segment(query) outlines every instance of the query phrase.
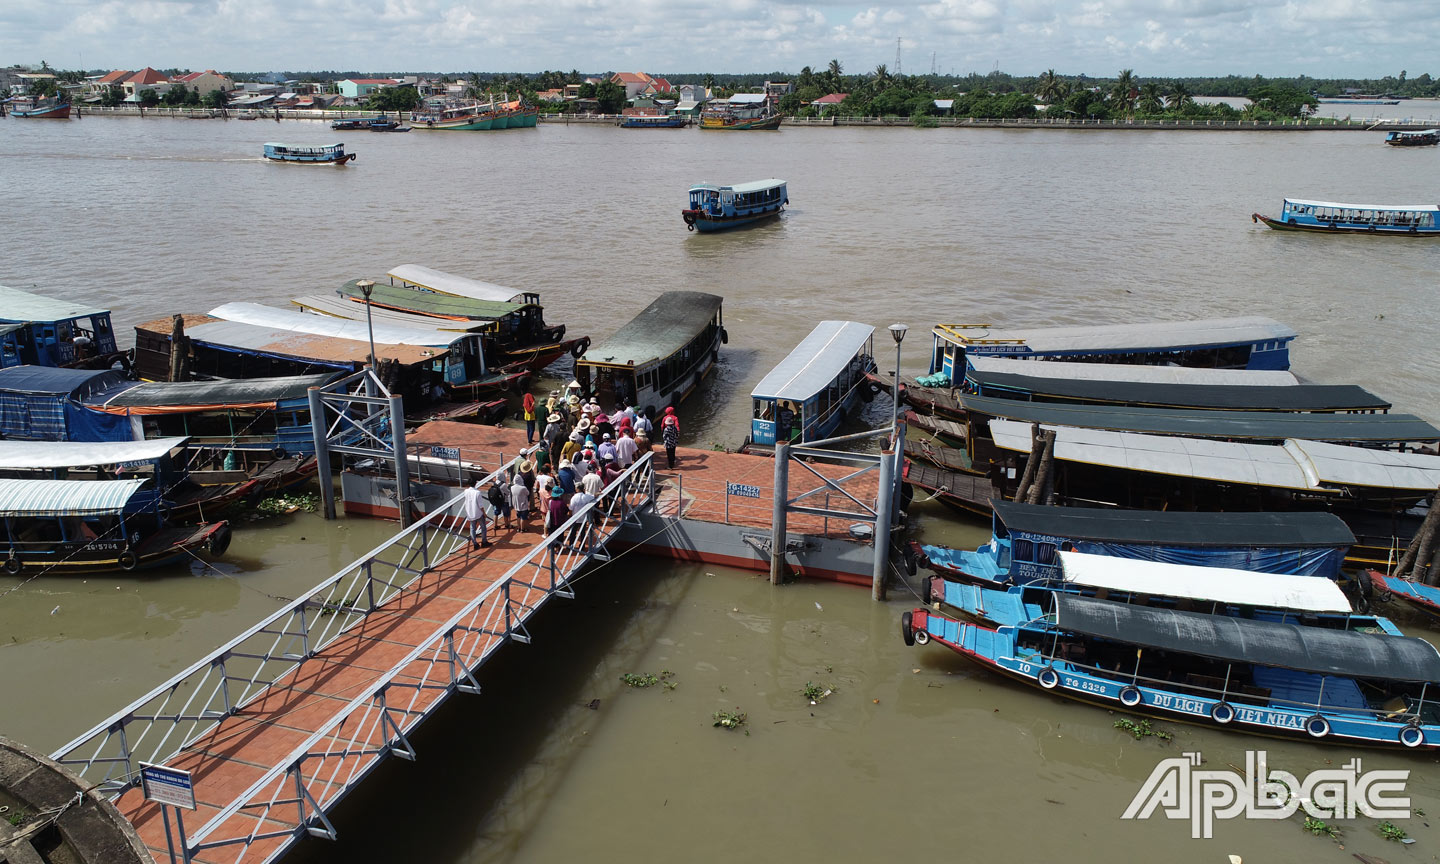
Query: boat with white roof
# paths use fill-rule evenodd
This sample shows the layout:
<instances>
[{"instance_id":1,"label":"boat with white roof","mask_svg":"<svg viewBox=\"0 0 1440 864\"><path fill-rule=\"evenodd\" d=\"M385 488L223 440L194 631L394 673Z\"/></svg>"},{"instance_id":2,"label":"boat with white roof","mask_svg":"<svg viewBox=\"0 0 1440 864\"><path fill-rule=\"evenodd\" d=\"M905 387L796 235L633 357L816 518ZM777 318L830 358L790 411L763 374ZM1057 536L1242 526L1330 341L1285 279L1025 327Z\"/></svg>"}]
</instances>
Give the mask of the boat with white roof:
<instances>
[{"instance_id":1,"label":"boat with white roof","mask_svg":"<svg viewBox=\"0 0 1440 864\"><path fill-rule=\"evenodd\" d=\"M690 207L681 212L688 229L706 232L741 226L779 215L789 202L786 181L773 178L726 186L702 182L691 187L689 191Z\"/></svg>"},{"instance_id":2,"label":"boat with white roof","mask_svg":"<svg viewBox=\"0 0 1440 864\"><path fill-rule=\"evenodd\" d=\"M862 400L868 400L872 394L867 377L875 368L872 326L850 321L823 321L751 390L753 408L749 444L774 446L778 441L806 443L828 438Z\"/></svg>"},{"instance_id":3,"label":"boat with white roof","mask_svg":"<svg viewBox=\"0 0 1440 864\"><path fill-rule=\"evenodd\" d=\"M1275 230L1385 235L1412 237L1440 237L1439 204L1389 205L1357 204L1287 198L1283 200L1282 211L1277 219L1258 213L1252 213L1252 222L1261 222Z\"/></svg>"}]
</instances>

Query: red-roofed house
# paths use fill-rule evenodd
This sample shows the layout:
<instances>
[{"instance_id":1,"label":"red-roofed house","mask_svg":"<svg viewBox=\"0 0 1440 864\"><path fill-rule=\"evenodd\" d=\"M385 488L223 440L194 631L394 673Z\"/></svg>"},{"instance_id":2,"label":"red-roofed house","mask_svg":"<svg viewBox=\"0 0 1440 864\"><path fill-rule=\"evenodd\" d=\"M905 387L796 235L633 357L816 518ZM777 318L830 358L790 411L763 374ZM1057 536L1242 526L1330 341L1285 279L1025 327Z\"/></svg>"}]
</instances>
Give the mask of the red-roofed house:
<instances>
[{"instance_id":1,"label":"red-roofed house","mask_svg":"<svg viewBox=\"0 0 1440 864\"><path fill-rule=\"evenodd\" d=\"M397 85L398 81L394 79L344 79L337 82L338 92L347 99L354 100L362 99L376 90Z\"/></svg>"},{"instance_id":2,"label":"red-roofed house","mask_svg":"<svg viewBox=\"0 0 1440 864\"><path fill-rule=\"evenodd\" d=\"M163 94L169 90L171 82L167 76L150 67L146 67L141 70L132 73L121 81L120 85L127 95L127 100L136 101L140 92L147 89L153 90L158 94Z\"/></svg>"},{"instance_id":3,"label":"red-roofed house","mask_svg":"<svg viewBox=\"0 0 1440 864\"><path fill-rule=\"evenodd\" d=\"M234 89L234 81L212 69L197 73L191 73L177 77L174 83L180 83L204 96L212 91L217 90L228 92Z\"/></svg>"},{"instance_id":4,"label":"red-roofed house","mask_svg":"<svg viewBox=\"0 0 1440 864\"><path fill-rule=\"evenodd\" d=\"M613 74L609 81L620 84L626 88L626 99L633 99L639 96L670 92L674 89L665 78L656 78L642 72L629 73L622 72Z\"/></svg>"},{"instance_id":5,"label":"red-roofed house","mask_svg":"<svg viewBox=\"0 0 1440 864\"><path fill-rule=\"evenodd\" d=\"M114 70L102 76L87 78L86 91L88 96L101 96L107 92L110 86L118 86L124 79L133 73L129 70Z\"/></svg>"},{"instance_id":6,"label":"red-roofed house","mask_svg":"<svg viewBox=\"0 0 1440 864\"><path fill-rule=\"evenodd\" d=\"M822 113L826 110L832 110L840 105L848 95L843 93L832 93L819 98L810 103L818 112Z\"/></svg>"}]
</instances>

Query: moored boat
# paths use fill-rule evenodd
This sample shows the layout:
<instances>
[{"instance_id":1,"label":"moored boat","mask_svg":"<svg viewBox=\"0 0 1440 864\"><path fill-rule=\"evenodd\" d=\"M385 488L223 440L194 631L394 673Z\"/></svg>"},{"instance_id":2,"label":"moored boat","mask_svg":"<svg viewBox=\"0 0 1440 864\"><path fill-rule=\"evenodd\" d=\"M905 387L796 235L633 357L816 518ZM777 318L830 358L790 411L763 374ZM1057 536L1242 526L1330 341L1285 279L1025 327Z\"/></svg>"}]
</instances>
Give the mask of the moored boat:
<instances>
[{"instance_id":1,"label":"moored boat","mask_svg":"<svg viewBox=\"0 0 1440 864\"><path fill-rule=\"evenodd\" d=\"M56 97L23 100L12 102L10 109L11 116L23 119L68 119L72 107L71 103L62 97Z\"/></svg>"},{"instance_id":2,"label":"moored boat","mask_svg":"<svg viewBox=\"0 0 1440 864\"><path fill-rule=\"evenodd\" d=\"M766 94L741 93L733 95L726 100L717 100L702 112L700 126L702 130L755 131L778 129L784 117L774 110Z\"/></svg>"},{"instance_id":3,"label":"moored boat","mask_svg":"<svg viewBox=\"0 0 1440 864\"><path fill-rule=\"evenodd\" d=\"M1428 204L1400 205L1367 205L1286 198L1283 202L1280 216L1275 218L1252 212L1252 222L1261 222L1273 229L1285 231L1306 231L1332 234L1345 233L1413 237L1440 237L1440 225L1437 221L1440 205Z\"/></svg>"},{"instance_id":4,"label":"moored boat","mask_svg":"<svg viewBox=\"0 0 1440 864\"><path fill-rule=\"evenodd\" d=\"M823 321L752 389L753 412L748 443L773 447L777 442L812 442L832 436L846 415L871 396L867 374L875 369L872 326L850 321Z\"/></svg>"},{"instance_id":5,"label":"moored boat","mask_svg":"<svg viewBox=\"0 0 1440 864\"><path fill-rule=\"evenodd\" d=\"M652 416L663 407L677 405L696 390L718 358L721 344L728 341L721 318L722 297L706 293L687 291L666 291L611 336L589 347L576 362L575 378L585 393L599 396L605 404L634 406Z\"/></svg>"},{"instance_id":6,"label":"moored boat","mask_svg":"<svg viewBox=\"0 0 1440 864\"><path fill-rule=\"evenodd\" d=\"M23 365L66 367L107 368L117 362L128 363L128 352L117 351L110 310L43 296L0 285L0 324L8 328L3 338L4 353L0 357L0 367Z\"/></svg>"},{"instance_id":7,"label":"moored boat","mask_svg":"<svg viewBox=\"0 0 1440 864\"><path fill-rule=\"evenodd\" d=\"M287 145L282 143L271 142L264 144L264 158L271 161L291 163L314 164L330 164L341 166L356 159L356 154L346 154L342 143L313 147L300 147Z\"/></svg>"},{"instance_id":8,"label":"moored boat","mask_svg":"<svg viewBox=\"0 0 1440 864\"><path fill-rule=\"evenodd\" d=\"M384 122L385 118L377 116L378 117L356 118L349 118L337 120L331 123L331 129L337 131L348 131L366 129L370 128L373 123Z\"/></svg>"},{"instance_id":9,"label":"moored boat","mask_svg":"<svg viewBox=\"0 0 1440 864\"><path fill-rule=\"evenodd\" d=\"M684 115L676 114L655 115L649 114L634 114L624 116L619 124L621 128L684 128L689 122L689 118Z\"/></svg>"},{"instance_id":10,"label":"moored boat","mask_svg":"<svg viewBox=\"0 0 1440 864\"><path fill-rule=\"evenodd\" d=\"M682 211L682 217L689 230L712 231L744 225L779 215L789 201L786 181L774 178L727 186L704 183L693 185L689 191L690 207Z\"/></svg>"},{"instance_id":11,"label":"moored boat","mask_svg":"<svg viewBox=\"0 0 1440 864\"><path fill-rule=\"evenodd\" d=\"M1392 146L1406 147L1427 146L1433 146L1440 145L1440 129L1428 129L1415 131L1390 131L1385 138L1385 143Z\"/></svg>"}]
</instances>

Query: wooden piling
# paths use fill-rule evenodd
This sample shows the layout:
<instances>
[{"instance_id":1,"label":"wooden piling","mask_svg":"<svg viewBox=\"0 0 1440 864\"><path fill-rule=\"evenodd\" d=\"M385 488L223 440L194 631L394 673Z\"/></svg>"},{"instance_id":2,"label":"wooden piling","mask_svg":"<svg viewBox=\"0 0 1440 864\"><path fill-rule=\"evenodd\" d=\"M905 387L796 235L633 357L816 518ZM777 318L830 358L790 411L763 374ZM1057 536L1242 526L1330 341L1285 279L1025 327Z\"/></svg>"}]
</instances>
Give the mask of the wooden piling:
<instances>
[{"instance_id":1,"label":"wooden piling","mask_svg":"<svg viewBox=\"0 0 1440 864\"><path fill-rule=\"evenodd\" d=\"M1016 488L1013 500L1017 502L1023 502L1028 494L1030 485L1033 481L1038 467L1041 445L1039 427L1038 423L1031 423L1032 448L1019 484Z\"/></svg>"},{"instance_id":2,"label":"wooden piling","mask_svg":"<svg viewBox=\"0 0 1440 864\"><path fill-rule=\"evenodd\" d=\"M1440 489L1432 496L1430 508L1418 531L1412 539L1401 561L1391 572L1403 578L1413 580L1417 579L1429 563L1434 553L1435 539L1440 530ZM1430 567L1431 573L1435 572L1435 567Z\"/></svg>"},{"instance_id":3,"label":"wooden piling","mask_svg":"<svg viewBox=\"0 0 1440 864\"><path fill-rule=\"evenodd\" d=\"M172 318L172 331L170 343L170 360L168 374L168 380L172 382L189 381L189 340L184 331L184 320L182 315L176 313Z\"/></svg>"}]
</instances>

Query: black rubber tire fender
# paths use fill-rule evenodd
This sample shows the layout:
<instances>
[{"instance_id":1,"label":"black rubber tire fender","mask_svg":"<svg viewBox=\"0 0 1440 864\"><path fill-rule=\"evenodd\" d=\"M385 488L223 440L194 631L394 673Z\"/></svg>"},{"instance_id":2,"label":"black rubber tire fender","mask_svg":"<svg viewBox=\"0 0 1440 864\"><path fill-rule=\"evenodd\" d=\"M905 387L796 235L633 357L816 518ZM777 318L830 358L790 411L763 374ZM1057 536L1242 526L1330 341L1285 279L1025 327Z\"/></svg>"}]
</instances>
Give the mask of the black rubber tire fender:
<instances>
[{"instance_id":1,"label":"black rubber tire fender","mask_svg":"<svg viewBox=\"0 0 1440 864\"><path fill-rule=\"evenodd\" d=\"M577 360L582 357L592 342L589 337L583 337L571 347L570 352L572 357Z\"/></svg>"},{"instance_id":2,"label":"black rubber tire fender","mask_svg":"<svg viewBox=\"0 0 1440 864\"><path fill-rule=\"evenodd\" d=\"M902 638L906 646L913 646L915 643L913 621L913 614L908 611L902 613L900 620L900 626Z\"/></svg>"},{"instance_id":3,"label":"black rubber tire fender","mask_svg":"<svg viewBox=\"0 0 1440 864\"><path fill-rule=\"evenodd\" d=\"M133 571L138 565L138 559L133 551L127 549L118 555L117 562L121 569L127 571Z\"/></svg>"},{"instance_id":4,"label":"black rubber tire fender","mask_svg":"<svg viewBox=\"0 0 1440 864\"><path fill-rule=\"evenodd\" d=\"M6 573L12 575L16 575L20 573L24 566L19 559L12 554L4 560L3 568Z\"/></svg>"},{"instance_id":5,"label":"black rubber tire fender","mask_svg":"<svg viewBox=\"0 0 1440 864\"><path fill-rule=\"evenodd\" d=\"M219 527L211 536L208 541L208 552L213 556L221 556L229 549L233 532L228 522L222 522Z\"/></svg>"}]
</instances>

